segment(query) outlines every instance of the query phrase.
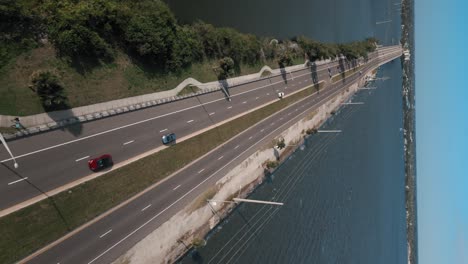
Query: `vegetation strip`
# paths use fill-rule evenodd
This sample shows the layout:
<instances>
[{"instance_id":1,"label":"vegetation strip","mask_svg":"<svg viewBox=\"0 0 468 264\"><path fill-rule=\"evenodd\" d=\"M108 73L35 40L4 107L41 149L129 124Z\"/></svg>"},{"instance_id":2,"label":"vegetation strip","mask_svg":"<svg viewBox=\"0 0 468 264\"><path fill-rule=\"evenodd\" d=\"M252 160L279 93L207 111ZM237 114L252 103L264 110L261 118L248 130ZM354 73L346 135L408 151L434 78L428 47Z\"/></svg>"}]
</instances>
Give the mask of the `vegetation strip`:
<instances>
[{"instance_id":1,"label":"vegetation strip","mask_svg":"<svg viewBox=\"0 0 468 264\"><path fill-rule=\"evenodd\" d=\"M349 70L348 70L343 73L338 74L332 77L332 83L334 83L336 82L344 79L355 73L363 68L363 65L360 66Z\"/></svg>"},{"instance_id":2,"label":"vegetation strip","mask_svg":"<svg viewBox=\"0 0 468 264\"><path fill-rule=\"evenodd\" d=\"M315 89L306 89L213 129L123 167L90 181L6 216L0 219L0 238L0 263L11 263L19 260L63 236L74 229L96 217L155 183L163 179L213 149L265 118L322 88L322 85L316 85Z\"/></svg>"}]
</instances>

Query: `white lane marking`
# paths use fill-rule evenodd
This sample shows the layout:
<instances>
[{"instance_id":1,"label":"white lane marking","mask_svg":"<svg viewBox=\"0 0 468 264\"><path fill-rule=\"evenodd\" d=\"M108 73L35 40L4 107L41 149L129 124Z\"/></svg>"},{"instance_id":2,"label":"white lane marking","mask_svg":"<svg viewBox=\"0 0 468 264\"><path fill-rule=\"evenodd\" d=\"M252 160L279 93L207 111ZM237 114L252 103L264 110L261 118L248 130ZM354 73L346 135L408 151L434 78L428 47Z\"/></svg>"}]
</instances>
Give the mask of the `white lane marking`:
<instances>
[{"instance_id":1,"label":"white lane marking","mask_svg":"<svg viewBox=\"0 0 468 264\"><path fill-rule=\"evenodd\" d=\"M222 156L217 159L220 160L225 156Z\"/></svg>"},{"instance_id":2,"label":"white lane marking","mask_svg":"<svg viewBox=\"0 0 468 264\"><path fill-rule=\"evenodd\" d=\"M77 162L88 158L91 156L85 156L87 157L83 157L75 160Z\"/></svg>"},{"instance_id":3,"label":"white lane marking","mask_svg":"<svg viewBox=\"0 0 468 264\"><path fill-rule=\"evenodd\" d=\"M227 109L231 109L232 107L233 106L229 106L228 108L227 106Z\"/></svg>"},{"instance_id":4,"label":"white lane marking","mask_svg":"<svg viewBox=\"0 0 468 264\"><path fill-rule=\"evenodd\" d=\"M148 205L141 210L142 211L144 211L150 207L151 207L151 204Z\"/></svg>"},{"instance_id":5,"label":"white lane marking","mask_svg":"<svg viewBox=\"0 0 468 264\"><path fill-rule=\"evenodd\" d=\"M258 100L259 98L260 97L256 97L255 100Z\"/></svg>"},{"instance_id":6,"label":"white lane marking","mask_svg":"<svg viewBox=\"0 0 468 264\"><path fill-rule=\"evenodd\" d=\"M268 92L267 95L270 95Z\"/></svg>"},{"instance_id":7,"label":"white lane marking","mask_svg":"<svg viewBox=\"0 0 468 264\"><path fill-rule=\"evenodd\" d=\"M190 123L194 121L195 120L191 120L187 121L187 123Z\"/></svg>"},{"instance_id":8,"label":"white lane marking","mask_svg":"<svg viewBox=\"0 0 468 264\"><path fill-rule=\"evenodd\" d=\"M198 171L198 173L202 173L205 169L200 169L202 170Z\"/></svg>"},{"instance_id":9,"label":"white lane marking","mask_svg":"<svg viewBox=\"0 0 468 264\"><path fill-rule=\"evenodd\" d=\"M144 227L162 214L183 199L188 195L198 188L207 181L209 180L219 172L229 165L235 160L258 144L254 143L249 147L234 158L228 162L222 167L206 178L171 204L141 225L110 247L93 259L87 263L90 264L94 262L100 258L108 252L117 246ZM260 142L281 128L281 125L259 140L257 142ZM336 95L338 91L342 91L340 89L335 92L331 94L331 96L325 98L319 101L316 105L321 103L325 100L327 100L332 96ZM301 113L304 113L308 110L306 110ZM311 96L317 93L317 92L311 95ZM304 100L309 97L307 97L302 100ZM303 101L299 101L298 103Z\"/></svg>"},{"instance_id":10,"label":"white lane marking","mask_svg":"<svg viewBox=\"0 0 468 264\"><path fill-rule=\"evenodd\" d=\"M168 129L167 128L162 130L161 129L160 133L167 131Z\"/></svg>"},{"instance_id":11,"label":"white lane marking","mask_svg":"<svg viewBox=\"0 0 468 264\"><path fill-rule=\"evenodd\" d=\"M246 104L247 102L248 101L243 101L242 104Z\"/></svg>"},{"instance_id":12,"label":"white lane marking","mask_svg":"<svg viewBox=\"0 0 468 264\"><path fill-rule=\"evenodd\" d=\"M295 111L298 111L298 108L296 108Z\"/></svg>"},{"instance_id":13,"label":"white lane marking","mask_svg":"<svg viewBox=\"0 0 468 264\"><path fill-rule=\"evenodd\" d=\"M250 140L254 137L250 136L249 139Z\"/></svg>"},{"instance_id":14,"label":"white lane marking","mask_svg":"<svg viewBox=\"0 0 468 264\"><path fill-rule=\"evenodd\" d=\"M238 144L236 147L233 148L236 149L240 146Z\"/></svg>"},{"instance_id":15,"label":"white lane marking","mask_svg":"<svg viewBox=\"0 0 468 264\"><path fill-rule=\"evenodd\" d=\"M123 145L127 145L132 143L135 141L133 140L123 143Z\"/></svg>"},{"instance_id":16,"label":"white lane marking","mask_svg":"<svg viewBox=\"0 0 468 264\"><path fill-rule=\"evenodd\" d=\"M111 232L112 232L112 229L110 229L110 230L100 236L100 238L104 237L105 236Z\"/></svg>"},{"instance_id":17,"label":"white lane marking","mask_svg":"<svg viewBox=\"0 0 468 264\"><path fill-rule=\"evenodd\" d=\"M10 185L15 184L15 183L23 181L29 178L27 177L21 179L8 183L8 185Z\"/></svg>"},{"instance_id":18,"label":"white lane marking","mask_svg":"<svg viewBox=\"0 0 468 264\"><path fill-rule=\"evenodd\" d=\"M260 132L264 132L264 128L263 130L262 128Z\"/></svg>"},{"instance_id":19,"label":"white lane marking","mask_svg":"<svg viewBox=\"0 0 468 264\"><path fill-rule=\"evenodd\" d=\"M274 123L271 123L271 127L272 126L276 123L272 122Z\"/></svg>"},{"instance_id":20,"label":"white lane marking","mask_svg":"<svg viewBox=\"0 0 468 264\"><path fill-rule=\"evenodd\" d=\"M27 153L19 155L15 157L17 159L38 153L55 148L63 146L84 140L94 137L106 134L118 130L133 126L147 122L178 113L190 110L194 108L225 100L225 98L218 99L201 104L199 104L189 107L172 112L157 116L142 120L132 123L101 132L80 138L41 149ZM274 83L269 84L253 89L230 96L232 97L239 96L243 94L251 92L271 86L279 83L283 83L283 81L279 81ZM377 57L370 60L367 65L370 65L371 63L381 59ZM4 163L4 162L12 160L12 157L4 160L0 161L0 163ZM300 77L305 76L311 73L306 73L295 77ZM318 72L326 70L326 68L318 70ZM385 54L384 58L390 54ZM392 54L397 52L391 52L390 55Z\"/></svg>"},{"instance_id":21,"label":"white lane marking","mask_svg":"<svg viewBox=\"0 0 468 264\"><path fill-rule=\"evenodd\" d=\"M172 189L174 190L178 189L181 185L179 185L174 188Z\"/></svg>"},{"instance_id":22,"label":"white lane marking","mask_svg":"<svg viewBox=\"0 0 468 264\"><path fill-rule=\"evenodd\" d=\"M214 115L216 113L214 112L213 112L208 115Z\"/></svg>"}]
</instances>

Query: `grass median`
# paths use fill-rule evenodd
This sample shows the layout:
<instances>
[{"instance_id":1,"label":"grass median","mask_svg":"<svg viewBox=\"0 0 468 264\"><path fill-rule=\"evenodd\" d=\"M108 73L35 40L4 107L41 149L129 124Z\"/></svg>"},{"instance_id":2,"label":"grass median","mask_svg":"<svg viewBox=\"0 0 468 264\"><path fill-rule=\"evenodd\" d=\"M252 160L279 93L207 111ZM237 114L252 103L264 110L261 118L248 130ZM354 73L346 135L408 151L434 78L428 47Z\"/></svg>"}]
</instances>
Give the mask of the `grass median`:
<instances>
[{"instance_id":1,"label":"grass median","mask_svg":"<svg viewBox=\"0 0 468 264\"><path fill-rule=\"evenodd\" d=\"M282 109L315 92L317 87L304 90L250 113L182 142L108 173L98 178L82 184L18 211L0 218L0 263L12 263L21 259L63 236L74 229L82 225L155 183L159 181L225 142L256 123Z\"/></svg>"},{"instance_id":2,"label":"grass median","mask_svg":"<svg viewBox=\"0 0 468 264\"><path fill-rule=\"evenodd\" d=\"M360 66L349 70L348 70L343 73L338 74L332 77L332 83L334 83L338 81L342 80L357 72L363 68L363 65Z\"/></svg>"}]
</instances>

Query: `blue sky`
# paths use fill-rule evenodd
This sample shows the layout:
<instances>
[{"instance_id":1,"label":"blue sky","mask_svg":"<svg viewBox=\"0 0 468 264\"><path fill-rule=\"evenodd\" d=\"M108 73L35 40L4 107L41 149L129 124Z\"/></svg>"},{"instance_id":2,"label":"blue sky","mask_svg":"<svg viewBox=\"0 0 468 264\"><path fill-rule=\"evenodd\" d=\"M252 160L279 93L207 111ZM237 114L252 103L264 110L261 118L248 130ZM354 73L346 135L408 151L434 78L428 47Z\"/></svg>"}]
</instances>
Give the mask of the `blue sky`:
<instances>
[{"instance_id":1,"label":"blue sky","mask_svg":"<svg viewBox=\"0 0 468 264\"><path fill-rule=\"evenodd\" d=\"M441 263L468 264L468 65L468 0L416 0L415 9L416 73L416 111L418 214L419 263L424 264Z\"/></svg>"}]
</instances>

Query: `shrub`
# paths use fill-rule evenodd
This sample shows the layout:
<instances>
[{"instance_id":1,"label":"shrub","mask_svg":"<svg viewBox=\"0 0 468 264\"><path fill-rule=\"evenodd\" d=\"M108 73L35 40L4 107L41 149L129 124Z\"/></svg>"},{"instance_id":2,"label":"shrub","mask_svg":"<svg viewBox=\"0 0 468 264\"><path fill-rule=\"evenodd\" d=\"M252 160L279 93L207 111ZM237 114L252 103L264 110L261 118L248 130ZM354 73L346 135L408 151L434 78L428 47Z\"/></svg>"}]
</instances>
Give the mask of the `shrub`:
<instances>
[{"instance_id":1,"label":"shrub","mask_svg":"<svg viewBox=\"0 0 468 264\"><path fill-rule=\"evenodd\" d=\"M280 162L274 161L269 160L269 161L266 162L266 166L268 169L272 169L278 167L279 163Z\"/></svg>"},{"instance_id":2,"label":"shrub","mask_svg":"<svg viewBox=\"0 0 468 264\"><path fill-rule=\"evenodd\" d=\"M277 144L278 149L282 149L286 147L286 146L285 142L283 138L282 138L278 140L276 146Z\"/></svg>"},{"instance_id":3,"label":"shrub","mask_svg":"<svg viewBox=\"0 0 468 264\"><path fill-rule=\"evenodd\" d=\"M49 71L40 71L32 74L31 79L32 85L32 89L37 93L41 100L43 106L46 111L52 111L66 109L68 108L67 98L66 98L63 87L60 84L56 75Z\"/></svg>"}]
</instances>

